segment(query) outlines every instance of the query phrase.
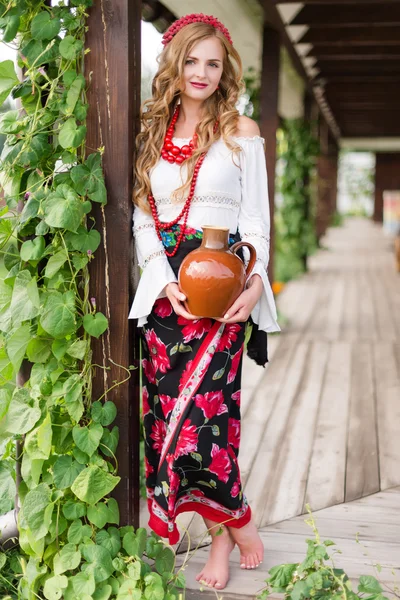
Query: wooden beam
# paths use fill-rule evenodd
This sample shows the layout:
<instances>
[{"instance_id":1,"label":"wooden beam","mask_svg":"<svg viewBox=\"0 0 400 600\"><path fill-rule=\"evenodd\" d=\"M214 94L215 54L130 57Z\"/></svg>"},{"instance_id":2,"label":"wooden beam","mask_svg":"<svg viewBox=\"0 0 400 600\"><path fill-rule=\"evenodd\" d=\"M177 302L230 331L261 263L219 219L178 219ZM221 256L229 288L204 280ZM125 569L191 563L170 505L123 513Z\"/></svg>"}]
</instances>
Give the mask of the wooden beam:
<instances>
[{"instance_id":1,"label":"wooden beam","mask_svg":"<svg viewBox=\"0 0 400 600\"><path fill-rule=\"evenodd\" d=\"M379 4L379 0L301 0L301 4L312 5L341 5L339 6L356 4L357 5L368 5ZM276 5L293 3L293 0L271 0ZM385 3L398 4L400 0L385 0Z\"/></svg>"},{"instance_id":2,"label":"wooden beam","mask_svg":"<svg viewBox=\"0 0 400 600\"><path fill-rule=\"evenodd\" d=\"M376 159L375 182L375 198L373 218L375 222L383 222L383 192L386 190L400 189L400 153L376 153Z\"/></svg>"},{"instance_id":3,"label":"wooden beam","mask_svg":"<svg viewBox=\"0 0 400 600\"><path fill-rule=\"evenodd\" d=\"M261 74L260 105L260 125L261 133L266 141L266 161L268 177L268 189L271 221L270 242L269 279L272 283L274 279L274 247L275 235L274 220L275 198L276 154L276 134L279 123L278 110L279 77L280 67L281 35L275 28L265 25L263 31L262 67Z\"/></svg>"},{"instance_id":4,"label":"wooden beam","mask_svg":"<svg viewBox=\"0 0 400 600\"><path fill-rule=\"evenodd\" d=\"M400 48L397 46L382 46L378 45L358 46L354 46L348 43L344 46L326 45L322 44L310 49L306 55L308 57L315 57L318 59L341 60L355 59L360 60L400 60Z\"/></svg>"},{"instance_id":5,"label":"wooden beam","mask_svg":"<svg viewBox=\"0 0 400 600\"><path fill-rule=\"evenodd\" d=\"M339 11L337 5L308 5L303 7L290 23L292 25L308 25L312 27L346 27L366 25L370 25L374 26L381 25L400 25L400 4L388 4L382 0L382 2L366 6L361 10L359 5L349 5L341 6Z\"/></svg>"},{"instance_id":6,"label":"wooden beam","mask_svg":"<svg viewBox=\"0 0 400 600\"><path fill-rule=\"evenodd\" d=\"M318 60L314 66L320 70L318 77L322 77L332 75L353 75L351 76L365 75L372 77L384 75L398 75L400 72L400 61L366 61L352 60L342 61L328 60Z\"/></svg>"},{"instance_id":7,"label":"wooden beam","mask_svg":"<svg viewBox=\"0 0 400 600\"><path fill-rule=\"evenodd\" d=\"M130 287L130 268L133 263L132 218L132 201L134 146L134 137L138 127L140 91L141 2L137 0L109 0L95 3L89 11L86 45L92 50L85 56L85 71L91 74L91 83L88 90L87 153L104 146L103 164L108 201L105 207L93 202L93 214L103 242L96 252L95 260L90 263L90 295L96 298L97 310L105 314L109 322L109 328L99 340L94 340L92 363L100 366L93 368L93 400L100 398L106 391L105 400L113 400L119 409L115 423L119 428L120 441L117 452L119 483L113 493L119 504L122 525L131 524L137 527L139 519L139 370L131 371L131 379L115 387L114 381L120 382L126 379L129 365L138 365L138 339L132 320L128 320L129 307L132 294Z\"/></svg>"},{"instance_id":8,"label":"wooden beam","mask_svg":"<svg viewBox=\"0 0 400 600\"><path fill-rule=\"evenodd\" d=\"M314 45L342 45L346 44L359 45L380 45L387 46L389 45L400 46L400 26L379 26L373 27L369 26L362 26L358 27L338 28L320 27L322 28L310 28L297 43L310 43Z\"/></svg>"}]
</instances>

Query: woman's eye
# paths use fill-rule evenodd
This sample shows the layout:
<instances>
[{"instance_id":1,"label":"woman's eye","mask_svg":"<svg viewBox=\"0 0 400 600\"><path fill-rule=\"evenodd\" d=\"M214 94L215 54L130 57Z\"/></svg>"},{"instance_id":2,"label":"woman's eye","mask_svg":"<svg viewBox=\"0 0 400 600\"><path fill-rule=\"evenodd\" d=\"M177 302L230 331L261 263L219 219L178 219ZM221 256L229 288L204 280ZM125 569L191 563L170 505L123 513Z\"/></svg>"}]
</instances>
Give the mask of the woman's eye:
<instances>
[{"instance_id":1,"label":"woman's eye","mask_svg":"<svg viewBox=\"0 0 400 600\"><path fill-rule=\"evenodd\" d=\"M190 59L189 59L185 61L185 64L192 64L194 61Z\"/></svg>"},{"instance_id":2,"label":"woman's eye","mask_svg":"<svg viewBox=\"0 0 400 600\"><path fill-rule=\"evenodd\" d=\"M214 63L210 63L210 66L217 67L218 67L218 64Z\"/></svg>"}]
</instances>

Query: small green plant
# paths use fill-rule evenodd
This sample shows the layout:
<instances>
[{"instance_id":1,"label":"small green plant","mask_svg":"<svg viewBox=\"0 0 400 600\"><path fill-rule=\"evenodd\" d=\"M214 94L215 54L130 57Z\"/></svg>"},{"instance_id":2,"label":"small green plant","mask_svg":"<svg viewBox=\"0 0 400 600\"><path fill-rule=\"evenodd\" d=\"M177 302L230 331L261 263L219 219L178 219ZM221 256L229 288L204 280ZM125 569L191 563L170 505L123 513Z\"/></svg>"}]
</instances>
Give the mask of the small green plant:
<instances>
[{"instance_id":1,"label":"small green plant","mask_svg":"<svg viewBox=\"0 0 400 600\"><path fill-rule=\"evenodd\" d=\"M389 600L383 594L381 583L374 577L366 574L360 577L357 591L353 591L351 581L344 571L335 567L333 560L333 556L342 552L335 548L332 553L328 554L328 548L332 548L337 545L332 540L321 540L314 518L308 504L307 511L311 517L305 521L313 530L315 539L307 539L307 553L305 559L300 563L278 565L269 570L270 577L266 581L267 587L257 596L258 600L265 600L272 593L283 593L285 600L309 600L313 599L338 600ZM393 594L395 590L390 590Z\"/></svg>"}]
</instances>

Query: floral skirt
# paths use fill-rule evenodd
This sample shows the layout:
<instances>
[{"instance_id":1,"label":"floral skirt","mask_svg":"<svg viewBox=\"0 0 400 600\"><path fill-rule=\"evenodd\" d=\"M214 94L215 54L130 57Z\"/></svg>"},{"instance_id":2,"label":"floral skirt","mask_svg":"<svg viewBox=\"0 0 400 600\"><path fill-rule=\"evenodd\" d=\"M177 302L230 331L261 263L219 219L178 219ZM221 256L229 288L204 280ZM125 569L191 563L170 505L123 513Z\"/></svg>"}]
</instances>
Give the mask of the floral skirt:
<instances>
[{"instance_id":1,"label":"floral skirt","mask_svg":"<svg viewBox=\"0 0 400 600\"><path fill-rule=\"evenodd\" d=\"M171 545L179 542L179 533L175 523L176 516L181 512L194 511L213 521L233 527L242 527L251 519L251 510L242 491L238 459L240 439L240 397L242 356L246 323L226 324L207 318L190 321L176 315L168 299L164 298L156 301L147 323L143 328L142 394L145 444L146 487L150 517L149 526L160 536L168 538ZM172 268L177 271L184 256L200 244L201 231L186 235L176 256L170 260Z\"/></svg>"}]
</instances>

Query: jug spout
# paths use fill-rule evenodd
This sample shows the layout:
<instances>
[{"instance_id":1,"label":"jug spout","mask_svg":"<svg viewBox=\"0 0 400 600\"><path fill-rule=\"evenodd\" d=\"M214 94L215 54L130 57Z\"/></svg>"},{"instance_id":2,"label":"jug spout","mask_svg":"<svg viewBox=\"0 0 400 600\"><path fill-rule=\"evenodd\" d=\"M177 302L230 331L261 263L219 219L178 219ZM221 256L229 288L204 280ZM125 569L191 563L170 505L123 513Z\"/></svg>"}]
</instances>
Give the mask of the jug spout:
<instances>
[{"instance_id":1,"label":"jug spout","mask_svg":"<svg viewBox=\"0 0 400 600\"><path fill-rule=\"evenodd\" d=\"M212 226L202 226L203 234L202 244L201 245L203 248L217 250L228 250L229 246L229 228L223 228Z\"/></svg>"}]
</instances>

